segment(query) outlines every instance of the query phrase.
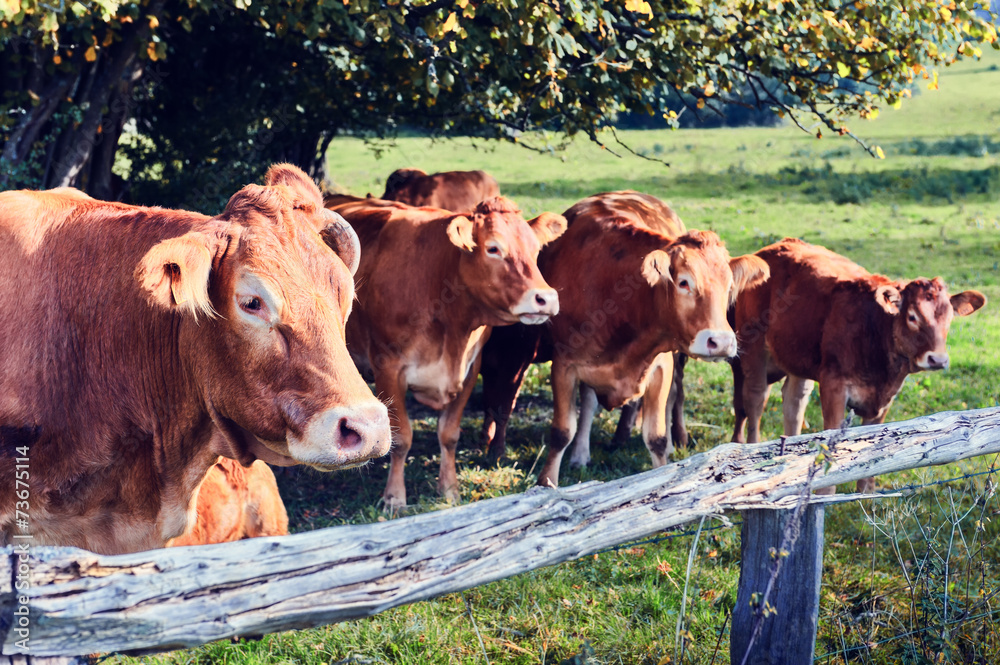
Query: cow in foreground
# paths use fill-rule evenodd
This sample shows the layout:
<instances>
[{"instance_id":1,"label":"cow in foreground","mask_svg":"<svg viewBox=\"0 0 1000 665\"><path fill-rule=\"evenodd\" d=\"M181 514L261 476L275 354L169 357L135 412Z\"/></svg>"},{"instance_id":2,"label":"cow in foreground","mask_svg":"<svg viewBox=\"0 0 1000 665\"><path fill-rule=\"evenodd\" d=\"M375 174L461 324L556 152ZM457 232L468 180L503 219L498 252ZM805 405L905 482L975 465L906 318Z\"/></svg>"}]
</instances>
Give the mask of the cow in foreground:
<instances>
[{"instance_id":1,"label":"cow in foreground","mask_svg":"<svg viewBox=\"0 0 1000 665\"><path fill-rule=\"evenodd\" d=\"M193 493L220 455L248 466L257 459L277 465L307 464L323 471L355 466L389 451L389 413L370 391L351 361L345 345L345 325L354 297L352 271L358 264L358 238L342 218L324 209L318 188L296 167L281 165L269 169L265 186L248 185L234 195L218 217L97 201L75 190L0 193L0 427L0 541L9 543L24 525L16 525L15 458L28 457L31 487L28 529L35 543L75 546L101 553L121 553L159 547L188 528Z\"/></svg>"},{"instance_id":2,"label":"cow in foreground","mask_svg":"<svg viewBox=\"0 0 1000 665\"><path fill-rule=\"evenodd\" d=\"M839 428L848 407L860 416L864 425L882 423L907 374L927 370L939 370L948 368L947 336L952 317L970 315L986 304L984 295L974 290L949 296L942 278L895 281L881 275L873 275L843 256L800 240L788 238L757 251L757 256L768 264L772 276L768 281L739 295L733 311L741 352L733 364L735 425L734 442L759 442L760 422L771 384L787 376L781 392L785 435L801 434L806 406L815 381L819 383L824 429ZM858 491L874 489L874 478L858 480Z\"/></svg>"},{"instance_id":3,"label":"cow in foreground","mask_svg":"<svg viewBox=\"0 0 1000 665\"><path fill-rule=\"evenodd\" d=\"M273 471L263 462L257 459L247 469L236 461L220 456L199 485L192 501L195 516L184 533L168 542L167 547L214 544L258 537L288 535L288 516L278 490Z\"/></svg>"},{"instance_id":4,"label":"cow in foreground","mask_svg":"<svg viewBox=\"0 0 1000 665\"><path fill-rule=\"evenodd\" d=\"M431 207L458 212L466 212L472 210L480 202L500 196L499 185L493 177L482 170L441 172L429 175L422 170L409 168L396 170L388 178L382 199L398 201L417 207Z\"/></svg>"},{"instance_id":5,"label":"cow in foreground","mask_svg":"<svg viewBox=\"0 0 1000 665\"><path fill-rule=\"evenodd\" d=\"M357 276L359 301L347 327L348 348L360 368L373 374L378 395L388 402L395 429L389 476L384 495L385 506L391 509L405 506L404 464L412 442L412 432L404 404L408 389L420 403L443 412L437 421L441 455L438 491L451 501L458 498L455 458L461 415L478 375L480 352L493 327L515 323L542 324L559 311L558 297L539 272L535 261L540 248L565 230L565 218L547 212L526 223L513 203L501 197L482 202L464 215L432 208L416 208L396 202L338 196L327 201L354 226L361 240L362 256Z\"/></svg>"},{"instance_id":6,"label":"cow in foreground","mask_svg":"<svg viewBox=\"0 0 1000 665\"><path fill-rule=\"evenodd\" d=\"M642 395L644 418L643 437L655 466L663 465L673 450L665 415L672 374L673 352L680 351L695 358L726 359L736 354L736 337L725 316L735 294L768 278L767 265L754 255L731 258L715 232L691 231L675 236L658 231L669 208L655 197L629 191L600 194L581 201L566 212L568 231L558 240L544 249L538 262L544 276L560 295L560 312L544 330L520 331L520 347L501 350L507 357L507 376L484 376L484 400L506 392L505 404L510 404L528 363L552 359L551 374L554 408L549 454L539 477L539 484L557 486L561 458L574 434L573 399L578 383L589 385L604 408L614 408ZM513 377L497 389L493 382Z\"/></svg>"}]
</instances>

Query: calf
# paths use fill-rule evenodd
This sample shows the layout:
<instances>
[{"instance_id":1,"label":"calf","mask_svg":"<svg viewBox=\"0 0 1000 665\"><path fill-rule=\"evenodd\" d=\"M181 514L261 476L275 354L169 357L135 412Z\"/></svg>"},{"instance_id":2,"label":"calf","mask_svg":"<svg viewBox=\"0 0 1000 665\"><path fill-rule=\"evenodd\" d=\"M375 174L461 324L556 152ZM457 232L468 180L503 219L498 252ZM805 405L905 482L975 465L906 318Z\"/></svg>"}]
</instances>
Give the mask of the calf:
<instances>
[{"instance_id":1,"label":"calf","mask_svg":"<svg viewBox=\"0 0 1000 665\"><path fill-rule=\"evenodd\" d=\"M354 466L389 451L389 413L370 391L350 360L345 343L345 323L354 299L352 272L358 261L358 237L342 218L324 209L318 188L296 167L281 165L270 168L264 186L249 185L234 195L219 216L101 202L73 190L0 192L0 543L27 527L35 544L72 545L102 553L120 553L160 547L187 529L193 493L220 455L249 466L256 459L279 465L307 464L323 471ZM23 524L14 484L16 464L29 465L31 482L30 522Z\"/></svg>"},{"instance_id":2,"label":"calf","mask_svg":"<svg viewBox=\"0 0 1000 665\"><path fill-rule=\"evenodd\" d=\"M695 230L674 237L656 230L669 209L656 198L634 192L615 192L589 197L567 210L568 232L544 250L538 261L546 280L560 293L560 312L544 330L523 332L520 346L507 349L507 365L520 375L532 360L552 360L551 375L554 409L549 455L539 476L539 484L556 486L562 454L573 436L572 402L575 389L580 382L590 385L604 408L613 408L642 395L649 424L644 424L644 439L656 467L665 463L672 447L665 417L675 350L697 358L722 359L736 354L736 337L726 319L726 310L737 293L767 278L767 266L754 255L731 259L716 234ZM502 392L486 386L496 378L484 376L484 397Z\"/></svg>"},{"instance_id":3,"label":"calf","mask_svg":"<svg viewBox=\"0 0 1000 665\"><path fill-rule=\"evenodd\" d=\"M559 311L558 297L539 272L535 260L541 246L559 236L565 228L564 217L546 213L526 223L512 202L499 197L481 203L464 215L433 208L415 208L402 203L340 196L329 201L356 228L362 247L357 308L347 327L348 348L360 368L373 374L378 394L388 402L395 432L384 502L392 510L406 505L403 469L413 438L405 407L405 396L408 389L419 402L443 412L438 423L441 458L438 488L443 497L458 499L455 459L461 415L478 375L480 351L492 327L521 322L531 325L543 323Z\"/></svg>"},{"instance_id":4,"label":"calf","mask_svg":"<svg viewBox=\"0 0 1000 665\"><path fill-rule=\"evenodd\" d=\"M195 515L185 533L167 542L168 547L211 544L234 541L247 538L288 535L288 516L278 490L273 472L263 461L255 460L248 469L231 459L220 456L199 485L192 500L192 505Z\"/></svg>"},{"instance_id":5,"label":"calf","mask_svg":"<svg viewBox=\"0 0 1000 665\"><path fill-rule=\"evenodd\" d=\"M481 170L440 172L430 175L419 169L399 169L391 174L387 180L385 192L382 199L402 202L417 207L425 206L458 212L470 211L480 202L500 196L500 190L497 182L493 177Z\"/></svg>"},{"instance_id":6,"label":"calf","mask_svg":"<svg viewBox=\"0 0 1000 665\"><path fill-rule=\"evenodd\" d=\"M953 315L969 316L985 304L985 297L977 291L966 291L949 297L942 278L898 281L870 273L844 257L804 241L787 238L756 253L770 268L771 280L739 295L732 312L741 348L740 357L733 362L735 426L733 440L739 442L760 441L760 420L771 383L787 376L782 392L785 435L801 434L805 409L815 380L819 382L824 429L833 429L841 425L847 406L853 409L867 425L881 423L908 373L948 368L947 335ZM874 479L858 481L859 492L874 488Z\"/></svg>"}]
</instances>

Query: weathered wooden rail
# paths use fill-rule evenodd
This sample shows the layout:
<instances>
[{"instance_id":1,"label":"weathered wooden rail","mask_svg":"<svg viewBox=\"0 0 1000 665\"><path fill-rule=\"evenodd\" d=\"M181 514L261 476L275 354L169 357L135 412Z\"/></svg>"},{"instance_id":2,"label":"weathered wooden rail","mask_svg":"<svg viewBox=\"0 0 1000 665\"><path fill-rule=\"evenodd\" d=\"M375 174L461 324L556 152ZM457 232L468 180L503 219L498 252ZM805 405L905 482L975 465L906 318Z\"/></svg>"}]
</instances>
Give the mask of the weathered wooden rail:
<instances>
[{"instance_id":1,"label":"weathered wooden rail","mask_svg":"<svg viewBox=\"0 0 1000 665\"><path fill-rule=\"evenodd\" d=\"M665 467L607 483L592 482L556 490L543 489L381 523L331 528L279 538L256 539L223 545L151 551L127 555L101 556L72 548L32 547L27 559L32 587L21 592L12 589L21 554L9 546L0 557L0 635L3 655L20 654L14 613L28 607L30 655L49 656L128 650L153 652L192 646L234 636L268 633L371 616L394 607L469 588L575 558L699 518L728 511L788 507L787 498L802 493L819 445L840 439L829 456L831 469L814 477L814 489L870 476L1000 452L1000 407L974 411L948 412L904 422L789 438L782 444L724 445Z\"/></svg>"}]
</instances>

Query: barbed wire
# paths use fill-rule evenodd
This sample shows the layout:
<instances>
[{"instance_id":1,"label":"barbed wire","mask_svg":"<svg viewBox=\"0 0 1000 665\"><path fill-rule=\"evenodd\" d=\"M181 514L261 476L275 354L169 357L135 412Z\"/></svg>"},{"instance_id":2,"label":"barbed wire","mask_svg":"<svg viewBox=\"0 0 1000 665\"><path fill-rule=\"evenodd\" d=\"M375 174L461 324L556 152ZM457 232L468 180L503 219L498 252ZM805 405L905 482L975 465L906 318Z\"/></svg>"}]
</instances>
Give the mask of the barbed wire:
<instances>
[{"instance_id":1,"label":"barbed wire","mask_svg":"<svg viewBox=\"0 0 1000 665\"><path fill-rule=\"evenodd\" d=\"M872 494L881 495L891 495L901 492L912 492L929 487L938 486L986 475L992 475L1000 473L1000 467L991 466L988 470L963 474L955 477L921 484L911 484L903 486L878 490ZM584 556L589 556L613 552L625 549L629 549L645 545L650 545L682 537L693 535L698 531L694 529L687 530L676 533L670 533L675 529L679 529L683 527L677 527L662 532L664 535L647 539L625 543L603 549ZM701 532L714 531L731 528L743 524L740 520L702 529Z\"/></svg>"},{"instance_id":2,"label":"barbed wire","mask_svg":"<svg viewBox=\"0 0 1000 665\"><path fill-rule=\"evenodd\" d=\"M814 663L826 658L841 656L846 657L849 652L870 651L879 646L901 639L914 636L941 627L929 625L918 629L898 634L876 641L853 645L849 647L845 647L835 651L831 651L814 658ZM980 619L1000 614L1000 608L945 623L944 627L949 627L968 623Z\"/></svg>"}]
</instances>

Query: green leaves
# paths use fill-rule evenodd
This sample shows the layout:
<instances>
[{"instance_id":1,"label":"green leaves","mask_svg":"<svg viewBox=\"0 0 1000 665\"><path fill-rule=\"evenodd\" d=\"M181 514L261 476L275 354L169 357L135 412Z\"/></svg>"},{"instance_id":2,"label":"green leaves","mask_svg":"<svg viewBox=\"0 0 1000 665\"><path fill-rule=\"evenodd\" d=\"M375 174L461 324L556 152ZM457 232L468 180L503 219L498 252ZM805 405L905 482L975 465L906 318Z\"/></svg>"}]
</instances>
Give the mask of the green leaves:
<instances>
[{"instance_id":1,"label":"green leaves","mask_svg":"<svg viewBox=\"0 0 1000 665\"><path fill-rule=\"evenodd\" d=\"M996 29L963 2L926 2L922 0L856 0L847 3L722 0L701 3L683 0L506 0L442 3L431 0L324 0L320 2L261 0L193 0L164 4L157 0L72 0L66 5L45 4L37 0L0 0L0 39L4 45L0 71L20 71L19 50L29 44L45 53L45 78L83 72L83 65L108 66L101 52L127 43L146 65L178 62L178 75L145 88L140 102L155 108L163 98L184 107L207 94L178 83L194 67L207 68L205 86L230 91L230 99L247 99L237 105L224 99L202 106L200 121L215 127L214 113L223 125L242 124L247 131L231 138L239 143L263 115L279 108L303 108L313 136L335 129L385 136L406 125L441 134L461 133L504 138L542 128L557 129L567 137L582 132L594 138L623 111L677 118L664 99L679 99L694 116L732 103L771 106L805 128L818 120L830 131L840 131L847 116L874 117L882 105L899 105L920 76L935 88L934 71L960 57L974 57L983 43L1000 49ZM203 59L207 40L217 39L224 24L238 51L274 54L251 76L243 65ZM22 108L31 97L27 93L8 96L6 110ZM212 135L189 149L213 142Z\"/></svg>"}]
</instances>

